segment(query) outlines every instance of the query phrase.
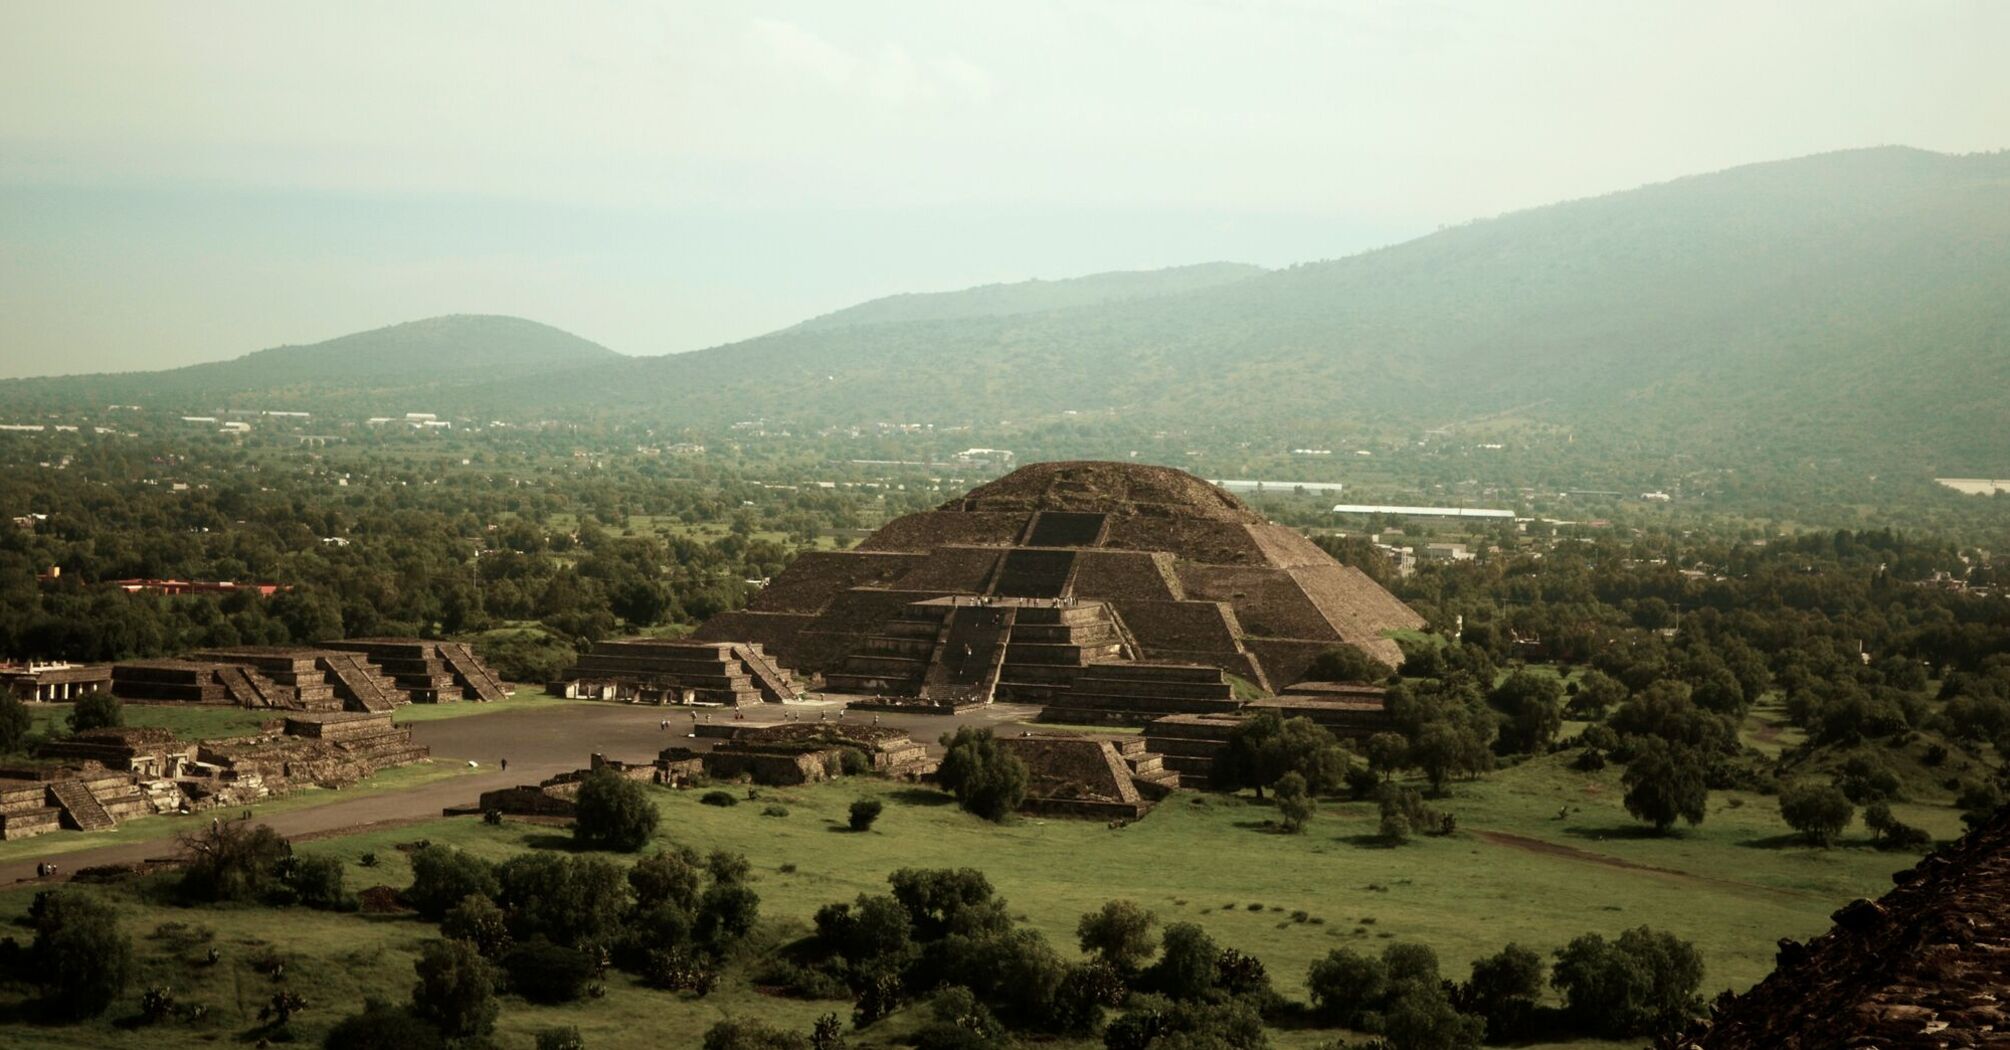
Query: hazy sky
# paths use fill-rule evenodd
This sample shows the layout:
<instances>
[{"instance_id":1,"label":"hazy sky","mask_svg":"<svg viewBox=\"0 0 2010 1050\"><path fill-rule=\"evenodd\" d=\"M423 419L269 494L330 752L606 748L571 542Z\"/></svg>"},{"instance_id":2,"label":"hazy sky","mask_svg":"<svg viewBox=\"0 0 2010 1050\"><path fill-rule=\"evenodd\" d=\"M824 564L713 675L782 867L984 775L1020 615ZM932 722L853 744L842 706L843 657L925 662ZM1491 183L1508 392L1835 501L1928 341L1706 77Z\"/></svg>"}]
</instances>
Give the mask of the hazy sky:
<instances>
[{"instance_id":1,"label":"hazy sky","mask_svg":"<svg viewBox=\"0 0 2010 1050\"><path fill-rule=\"evenodd\" d=\"M1222 0L723 3L105 3L0 0L0 375L166 367L442 313L510 313L546 321L632 354L684 351L746 337L879 294L1223 259L1278 265L1351 253L1466 219L1753 161L1886 143L1960 153L2010 147L2010 4L1981 0L1610 3Z\"/></svg>"}]
</instances>

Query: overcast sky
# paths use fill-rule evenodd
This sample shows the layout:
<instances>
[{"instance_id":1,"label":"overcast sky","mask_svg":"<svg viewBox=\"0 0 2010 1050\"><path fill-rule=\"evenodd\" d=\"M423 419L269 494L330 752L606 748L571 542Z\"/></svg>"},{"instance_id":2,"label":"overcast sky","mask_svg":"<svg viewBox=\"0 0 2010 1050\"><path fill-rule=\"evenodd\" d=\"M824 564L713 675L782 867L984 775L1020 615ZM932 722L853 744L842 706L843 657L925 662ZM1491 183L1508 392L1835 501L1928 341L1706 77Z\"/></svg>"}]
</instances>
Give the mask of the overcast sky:
<instances>
[{"instance_id":1,"label":"overcast sky","mask_svg":"<svg viewBox=\"0 0 2010 1050\"><path fill-rule=\"evenodd\" d=\"M2010 3L1920 0L1624 3L1223 0L721 3L105 3L0 0L0 375L169 367L444 313L509 313L552 323L630 354L672 353L735 340L881 294L1225 259L1273 265L1340 256L1468 219L1760 160L1889 143L1958 153L2010 147Z\"/></svg>"}]
</instances>

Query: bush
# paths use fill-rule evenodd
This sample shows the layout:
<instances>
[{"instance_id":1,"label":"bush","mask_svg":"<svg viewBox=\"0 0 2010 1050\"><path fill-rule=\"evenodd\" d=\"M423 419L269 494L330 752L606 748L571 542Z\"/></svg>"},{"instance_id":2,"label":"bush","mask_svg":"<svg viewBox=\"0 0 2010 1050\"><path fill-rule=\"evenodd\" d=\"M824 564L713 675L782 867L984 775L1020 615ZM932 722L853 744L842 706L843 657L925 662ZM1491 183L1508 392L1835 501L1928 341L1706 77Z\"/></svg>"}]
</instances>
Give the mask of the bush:
<instances>
[{"instance_id":1,"label":"bush","mask_svg":"<svg viewBox=\"0 0 2010 1050\"><path fill-rule=\"evenodd\" d=\"M1274 785L1275 801L1286 832L1294 834L1302 833L1316 811L1316 803L1308 792L1305 778L1295 770L1283 775Z\"/></svg>"},{"instance_id":2,"label":"bush","mask_svg":"<svg viewBox=\"0 0 2010 1050\"><path fill-rule=\"evenodd\" d=\"M1614 1039L1649 1035L1679 1027L1696 1014L1702 1004L1696 994L1703 975L1702 959L1691 943L1644 926L1624 932L1612 943L1596 934L1582 935L1557 952L1550 983L1564 996L1566 1015L1584 1032Z\"/></svg>"},{"instance_id":3,"label":"bush","mask_svg":"<svg viewBox=\"0 0 2010 1050\"><path fill-rule=\"evenodd\" d=\"M187 861L177 888L185 899L209 902L255 900L272 894L282 883L282 867L291 854L291 844L268 825L253 826L244 821L216 821L206 830L178 836L178 843ZM339 898L339 869L336 874Z\"/></svg>"},{"instance_id":4,"label":"bush","mask_svg":"<svg viewBox=\"0 0 2010 1050\"><path fill-rule=\"evenodd\" d=\"M1848 801L1858 805L1900 798L1901 783L1896 773L1880 758L1870 755L1856 755L1847 760L1837 775L1835 784Z\"/></svg>"},{"instance_id":5,"label":"bush","mask_svg":"<svg viewBox=\"0 0 2010 1050\"><path fill-rule=\"evenodd\" d=\"M701 889L702 875L695 852L681 850L677 852L661 852L637 862L629 871L627 879L635 894L638 909L646 909L668 903L688 912L696 908Z\"/></svg>"},{"instance_id":6,"label":"bush","mask_svg":"<svg viewBox=\"0 0 2010 1050\"><path fill-rule=\"evenodd\" d=\"M1085 914L1078 920L1077 933L1079 948L1121 972L1133 972L1151 957L1157 946L1154 930L1158 920L1152 912L1129 900L1112 900L1104 904L1098 911Z\"/></svg>"},{"instance_id":7,"label":"bush","mask_svg":"<svg viewBox=\"0 0 2010 1050\"><path fill-rule=\"evenodd\" d=\"M702 1050L810 1050L809 1040L800 1034L784 1031L759 1020L747 1018L729 1019L714 1024L704 1035Z\"/></svg>"},{"instance_id":8,"label":"bush","mask_svg":"<svg viewBox=\"0 0 2010 1050\"><path fill-rule=\"evenodd\" d=\"M38 893L29 912L37 934L30 951L31 972L53 1010L72 1019L99 1015L123 992L132 971L131 939L119 930L116 913L109 904L83 890L65 889Z\"/></svg>"},{"instance_id":9,"label":"bush","mask_svg":"<svg viewBox=\"0 0 2010 1050\"><path fill-rule=\"evenodd\" d=\"M77 700L67 720L70 731L76 733L99 728L123 726L123 713L121 701L108 691L87 694Z\"/></svg>"},{"instance_id":10,"label":"bush","mask_svg":"<svg viewBox=\"0 0 2010 1050\"><path fill-rule=\"evenodd\" d=\"M579 949L559 946L541 937L512 948L502 959L502 968L507 973L511 990L529 1001L544 1004L571 1002L581 998L589 981L596 975L596 963Z\"/></svg>"},{"instance_id":11,"label":"bush","mask_svg":"<svg viewBox=\"0 0 2010 1050\"><path fill-rule=\"evenodd\" d=\"M699 801L703 804L721 807L729 807L737 805L739 801L738 797L730 792L716 789L707 792L701 796Z\"/></svg>"},{"instance_id":12,"label":"bush","mask_svg":"<svg viewBox=\"0 0 2010 1050\"><path fill-rule=\"evenodd\" d=\"M585 1050L585 1042L578 1029L572 1026L544 1028L536 1034L535 1050Z\"/></svg>"},{"instance_id":13,"label":"bush","mask_svg":"<svg viewBox=\"0 0 2010 1050\"><path fill-rule=\"evenodd\" d=\"M603 769L592 774L582 783L577 797L574 830L575 840L583 846L627 852L637 851L646 844L658 825L659 814L641 784Z\"/></svg>"},{"instance_id":14,"label":"bush","mask_svg":"<svg viewBox=\"0 0 2010 1050\"><path fill-rule=\"evenodd\" d=\"M1923 848L1931 844L1933 837L1923 829L1903 823L1892 814L1889 805L1881 800L1866 805L1862 816L1863 822L1873 836L1874 842L1879 849L1902 850L1914 850Z\"/></svg>"},{"instance_id":15,"label":"bush","mask_svg":"<svg viewBox=\"0 0 2010 1050\"><path fill-rule=\"evenodd\" d=\"M441 920L447 911L471 894L493 898L500 891L495 869L482 859L447 846L426 845L412 853L413 884L404 892L405 901L423 917L435 921Z\"/></svg>"},{"instance_id":16,"label":"bush","mask_svg":"<svg viewBox=\"0 0 2010 1050\"><path fill-rule=\"evenodd\" d=\"M1329 648L1318 654L1308 666L1305 675L1306 680L1357 683L1378 683L1387 680L1394 672L1390 666L1368 655L1356 646L1344 643Z\"/></svg>"},{"instance_id":17,"label":"bush","mask_svg":"<svg viewBox=\"0 0 2010 1050\"><path fill-rule=\"evenodd\" d=\"M1781 792L1779 803L1782 819L1815 845L1825 847L1830 845L1854 817L1854 808L1843 791L1832 785L1804 783L1791 786Z\"/></svg>"},{"instance_id":18,"label":"bush","mask_svg":"<svg viewBox=\"0 0 2010 1050\"><path fill-rule=\"evenodd\" d=\"M1215 985L1216 968L1221 952L1215 941L1199 926L1189 923L1173 923L1166 928L1160 960L1151 967L1146 976L1150 988L1174 1000L1191 1000L1204 998Z\"/></svg>"},{"instance_id":19,"label":"bush","mask_svg":"<svg viewBox=\"0 0 2010 1050\"><path fill-rule=\"evenodd\" d=\"M0 690L0 753L14 753L23 749L32 728L33 718L26 705L10 690Z\"/></svg>"},{"instance_id":20,"label":"bush","mask_svg":"<svg viewBox=\"0 0 2010 1050\"><path fill-rule=\"evenodd\" d=\"M334 909L343 907L349 904L345 890L345 876L342 861L337 856L318 854L295 856L286 869L285 882L301 903L313 908Z\"/></svg>"},{"instance_id":21,"label":"bush","mask_svg":"<svg viewBox=\"0 0 2010 1050\"><path fill-rule=\"evenodd\" d=\"M1545 966L1542 957L1533 950L1511 943L1494 955L1473 962L1470 979L1458 990L1457 1000L1460 1007L1484 1019L1488 1039L1497 1042L1533 1036L1531 1023L1545 983Z\"/></svg>"},{"instance_id":22,"label":"bush","mask_svg":"<svg viewBox=\"0 0 2010 1050\"><path fill-rule=\"evenodd\" d=\"M871 828L883 811L883 803L876 799L862 799L852 802L849 808L849 826L853 832L864 832Z\"/></svg>"},{"instance_id":23,"label":"bush","mask_svg":"<svg viewBox=\"0 0 2010 1050\"><path fill-rule=\"evenodd\" d=\"M938 782L956 796L962 808L987 820L1001 822L1023 802L1028 784L1028 774L1023 761L999 747L990 730L965 727L942 739L948 751L937 773Z\"/></svg>"},{"instance_id":24,"label":"bush","mask_svg":"<svg viewBox=\"0 0 2010 1050\"><path fill-rule=\"evenodd\" d=\"M840 753L840 770L843 775L851 776L864 775L870 773L872 768L870 760L865 753L855 748L845 748Z\"/></svg>"},{"instance_id":25,"label":"bush","mask_svg":"<svg viewBox=\"0 0 2010 1050\"><path fill-rule=\"evenodd\" d=\"M765 817L778 818L784 818L788 816L790 811L785 806L778 804L769 804L763 808L761 815Z\"/></svg>"},{"instance_id":26,"label":"bush","mask_svg":"<svg viewBox=\"0 0 2010 1050\"><path fill-rule=\"evenodd\" d=\"M702 896L697 910L695 932L700 940L717 948L744 937L751 931L757 919L759 898L755 892L741 883L716 881Z\"/></svg>"},{"instance_id":27,"label":"bush","mask_svg":"<svg viewBox=\"0 0 2010 1050\"><path fill-rule=\"evenodd\" d=\"M509 948L512 942L504 912L488 897L471 893L447 912L441 923L441 932L445 937L470 943L485 957L493 959L501 957Z\"/></svg>"},{"instance_id":28,"label":"bush","mask_svg":"<svg viewBox=\"0 0 2010 1050\"><path fill-rule=\"evenodd\" d=\"M467 941L433 940L424 943L415 968L419 979L413 990L413 1010L449 1039L484 1036L493 1028L498 1012L495 996L495 971Z\"/></svg>"},{"instance_id":29,"label":"bush","mask_svg":"<svg viewBox=\"0 0 2010 1050\"><path fill-rule=\"evenodd\" d=\"M344 1019L333 1026L324 1039L323 1050L444 1050L446 1044L438 1029L409 1010L372 1000L366 1002L363 1012Z\"/></svg>"},{"instance_id":30,"label":"bush","mask_svg":"<svg viewBox=\"0 0 2010 1050\"><path fill-rule=\"evenodd\" d=\"M621 868L603 858L590 856L565 857L543 851L514 855L497 868L497 903L509 917L511 935L523 942L540 935L561 945L607 942L613 938L628 907L627 881Z\"/></svg>"}]
</instances>

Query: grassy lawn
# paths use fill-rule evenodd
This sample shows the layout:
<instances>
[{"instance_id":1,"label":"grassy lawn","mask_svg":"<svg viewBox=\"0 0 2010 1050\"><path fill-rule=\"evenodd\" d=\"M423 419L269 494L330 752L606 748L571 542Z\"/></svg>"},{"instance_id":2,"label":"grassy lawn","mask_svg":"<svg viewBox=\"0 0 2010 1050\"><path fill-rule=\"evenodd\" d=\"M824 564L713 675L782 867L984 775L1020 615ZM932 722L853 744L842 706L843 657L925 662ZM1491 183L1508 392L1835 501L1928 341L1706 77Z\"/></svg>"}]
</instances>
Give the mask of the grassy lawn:
<instances>
[{"instance_id":1,"label":"grassy lawn","mask_svg":"<svg viewBox=\"0 0 2010 1050\"><path fill-rule=\"evenodd\" d=\"M1855 896L1880 894L1913 857L1852 846L1814 851L1788 841L1771 799L1728 793L1713 795L1706 823L1666 839L1642 835L1618 804L1617 769L1582 775L1547 757L1453 788L1437 805L1458 814L1459 833L1391 848L1372 840L1376 816L1368 804L1326 802L1304 836L1277 835L1264 827L1271 810L1251 799L1178 792L1147 819L1117 831L1093 821L1025 820L1001 828L970 818L933 791L868 779L762 792L762 803L723 808L699 805L696 791L650 790L664 817L661 841L745 852L753 863L767 942L800 936L818 905L885 889L885 875L902 866L980 867L1021 917L1071 956L1076 918L1112 897L1135 898L1167 921L1200 922L1222 943L1258 954L1283 993L1301 997L1308 964L1338 945L1377 950L1390 940L1421 941L1438 950L1448 975L1462 978L1470 961L1513 940L1548 953L1582 932L1614 933L1645 923L1695 941L1708 964L1703 994L1746 986L1770 970L1778 936L1808 937L1828 927L1830 912ZM142 905L134 890L119 890L148 973L106 1019L73 1029L36 1029L37 1045L174 1047L242 1037L271 984L239 961L268 942L288 953L289 982L314 1005L295 1025L308 1044L369 994L400 1001L409 993L415 947L432 929L409 917ZM704 1029L726 1013L756 1013L801 1031L826 1010L848 1018L848 1005L760 997L735 976L704 1001L643 989L616 972L604 1000L548 1009L506 999L498 1042L518 1047L545 1024L577 1024L594 1050L696 1045ZM563 838L551 827L462 818L308 843L301 849L343 857L351 887L409 884L410 868L396 844L429 837L497 859ZM150 978L170 983L183 998L209 1002L220 1019L207 1031L165 1026L138 1032L117 1028ZM227 951L221 975L192 974L144 934L169 919L210 926ZM888 803L872 833L843 833L846 806L863 795ZM1304 1050L1334 1038L1334 1032L1277 1032L1275 1046ZM1922 807L1909 818L1945 836L1959 824L1947 811ZM30 894L0 893L0 913L19 914ZM883 1047L896 1024L852 1040L859 1047ZM786 818L761 815L768 801L788 807Z\"/></svg>"},{"instance_id":2,"label":"grassy lawn","mask_svg":"<svg viewBox=\"0 0 2010 1050\"><path fill-rule=\"evenodd\" d=\"M573 702L543 694L536 686L519 685L515 694L503 700L488 702L466 701L430 704L410 704L399 707L393 716L396 724L405 724L471 717L515 711L540 709L562 705Z\"/></svg>"},{"instance_id":3,"label":"grassy lawn","mask_svg":"<svg viewBox=\"0 0 2010 1050\"><path fill-rule=\"evenodd\" d=\"M27 839L0 842L0 861L53 857L78 851L137 842L163 841L207 818L164 815L130 819L110 830L86 833L59 831ZM383 771L361 783L344 789L309 788L287 796L254 804L250 809L261 817L372 795L403 790L474 772L461 763L424 761Z\"/></svg>"},{"instance_id":4,"label":"grassy lawn","mask_svg":"<svg viewBox=\"0 0 2010 1050\"><path fill-rule=\"evenodd\" d=\"M258 734L262 723L282 716L284 712L264 711L225 705L195 704L145 704L127 701L122 704L123 720L128 726L155 726L170 729L182 740L202 740ZM48 737L67 735L72 703L28 705L33 717L33 732Z\"/></svg>"}]
</instances>

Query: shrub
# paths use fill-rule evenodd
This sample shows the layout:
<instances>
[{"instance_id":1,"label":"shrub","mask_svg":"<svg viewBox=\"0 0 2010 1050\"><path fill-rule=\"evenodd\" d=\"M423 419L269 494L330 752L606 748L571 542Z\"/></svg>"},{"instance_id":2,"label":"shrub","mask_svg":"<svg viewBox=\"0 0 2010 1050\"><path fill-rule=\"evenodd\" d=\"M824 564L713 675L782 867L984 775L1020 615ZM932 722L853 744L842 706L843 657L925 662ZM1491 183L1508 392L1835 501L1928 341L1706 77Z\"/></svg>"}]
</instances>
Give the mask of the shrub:
<instances>
[{"instance_id":1,"label":"shrub","mask_svg":"<svg viewBox=\"0 0 2010 1050\"><path fill-rule=\"evenodd\" d=\"M441 922L441 932L445 937L470 943L485 957L493 959L501 957L509 948L512 942L504 913L489 897L471 893L446 913Z\"/></svg>"},{"instance_id":2,"label":"shrub","mask_svg":"<svg viewBox=\"0 0 2010 1050\"><path fill-rule=\"evenodd\" d=\"M1497 1042L1528 1036L1532 1018L1544 987L1545 967L1542 957L1533 950L1511 943L1494 955L1474 961L1470 978L1458 991L1458 1005L1484 1018L1488 1038Z\"/></svg>"},{"instance_id":3,"label":"shrub","mask_svg":"<svg viewBox=\"0 0 2010 1050\"><path fill-rule=\"evenodd\" d=\"M574 835L577 842L587 847L633 852L645 845L657 827L659 814L641 784L603 769L592 774L582 783L577 797Z\"/></svg>"},{"instance_id":4,"label":"shrub","mask_svg":"<svg viewBox=\"0 0 2010 1050\"><path fill-rule=\"evenodd\" d=\"M1843 791L1832 785L1805 783L1791 786L1781 792L1779 804L1783 820L1814 844L1823 847L1829 846L1854 817L1854 808Z\"/></svg>"},{"instance_id":5,"label":"shrub","mask_svg":"<svg viewBox=\"0 0 2010 1050\"><path fill-rule=\"evenodd\" d=\"M115 911L109 904L83 890L65 889L38 893L29 912L37 933L30 952L31 971L53 1010L67 1017L82 1018L100 1014L124 991L132 969L131 940L119 930Z\"/></svg>"},{"instance_id":6,"label":"shrub","mask_svg":"<svg viewBox=\"0 0 2010 1050\"><path fill-rule=\"evenodd\" d=\"M1097 911L1082 915L1077 925L1077 936L1080 949L1122 972L1134 971L1152 956L1157 946L1154 930L1158 920L1152 912L1129 900L1113 900L1107 902Z\"/></svg>"},{"instance_id":7,"label":"shrub","mask_svg":"<svg viewBox=\"0 0 2010 1050\"><path fill-rule=\"evenodd\" d=\"M1214 986L1217 963L1221 952L1215 941L1199 926L1189 923L1173 923L1166 928L1160 959L1147 972L1147 983L1154 990L1175 1000L1203 999Z\"/></svg>"},{"instance_id":8,"label":"shrub","mask_svg":"<svg viewBox=\"0 0 2010 1050\"><path fill-rule=\"evenodd\" d=\"M634 892L638 908L645 909L668 903L687 911L695 910L701 889L701 873L695 853L688 851L661 852L637 862L629 871L627 879Z\"/></svg>"},{"instance_id":9,"label":"shrub","mask_svg":"<svg viewBox=\"0 0 2010 1050\"><path fill-rule=\"evenodd\" d=\"M566 857L542 851L515 855L497 868L497 903L509 917L511 935L523 942L540 935L560 945L603 943L613 938L628 907L627 882L623 870L604 858L588 856Z\"/></svg>"},{"instance_id":10,"label":"shrub","mask_svg":"<svg viewBox=\"0 0 2010 1050\"><path fill-rule=\"evenodd\" d=\"M572 1026L544 1028L536 1034L535 1050L585 1050L585 1042L578 1029Z\"/></svg>"},{"instance_id":11,"label":"shrub","mask_svg":"<svg viewBox=\"0 0 2010 1050\"><path fill-rule=\"evenodd\" d=\"M0 753L11 753L23 750L34 719L26 705L10 690L0 691Z\"/></svg>"},{"instance_id":12,"label":"shrub","mask_svg":"<svg viewBox=\"0 0 2010 1050\"><path fill-rule=\"evenodd\" d=\"M1305 778L1295 770L1280 777L1274 786L1276 804L1286 831L1293 834L1302 833L1316 811L1316 802L1308 792Z\"/></svg>"},{"instance_id":13,"label":"shrub","mask_svg":"<svg viewBox=\"0 0 2010 1050\"><path fill-rule=\"evenodd\" d=\"M330 855L319 854L295 856L286 869L285 882L301 903L311 907L326 909L340 908L348 903L344 882L344 869L340 858Z\"/></svg>"},{"instance_id":14,"label":"shrub","mask_svg":"<svg viewBox=\"0 0 2010 1050\"><path fill-rule=\"evenodd\" d=\"M1610 943L1597 934L1582 935L1557 952L1550 983L1564 996L1566 1014L1583 1031L1613 1039L1640 1036L1681 1026L1701 1008L1696 992L1704 974L1700 955L1689 942L1643 926L1626 932Z\"/></svg>"},{"instance_id":15,"label":"shrub","mask_svg":"<svg viewBox=\"0 0 2010 1050\"><path fill-rule=\"evenodd\" d=\"M849 808L849 826L853 832L864 832L871 828L883 811L883 803L876 799L861 799L852 802Z\"/></svg>"},{"instance_id":16,"label":"shrub","mask_svg":"<svg viewBox=\"0 0 2010 1050\"><path fill-rule=\"evenodd\" d=\"M729 807L737 805L739 801L738 797L730 792L716 789L707 792L700 797L699 801L703 804L721 807Z\"/></svg>"},{"instance_id":17,"label":"shrub","mask_svg":"<svg viewBox=\"0 0 2010 1050\"><path fill-rule=\"evenodd\" d=\"M324 1039L323 1050L443 1050L446 1044L438 1029L409 1010L372 1000L366 1002L363 1012L344 1019L333 1026Z\"/></svg>"},{"instance_id":18,"label":"shrub","mask_svg":"<svg viewBox=\"0 0 2010 1050\"><path fill-rule=\"evenodd\" d=\"M799 1034L785 1031L758 1020L749 1018L728 1019L718 1022L706 1031L701 1050L810 1050L809 1039Z\"/></svg>"},{"instance_id":19,"label":"shrub","mask_svg":"<svg viewBox=\"0 0 2010 1050\"><path fill-rule=\"evenodd\" d=\"M769 804L762 809L762 816L776 818L784 818L788 816L790 811L785 806L778 804Z\"/></svg>"},{"instance_id":20,"label":"shrub","mask_svg":"<svg viewBox=\"0 0 2010 1050\"><path fill-rule=\"evenodd\" d=\"M489 863L473 855L445 846L427 845L412 853L413 884L404 893L405 900L423 917L435 921L442 919L447 911L471 894L494 898L499 890L496 872Z\"/></svg>"},{"instance_id":21,"label":"shrub","mask_svg":"<svg viewBox=\"0 0 2010 1050\"><path fill-rule=\"evenodd\" d=\"M1863 804L1900 798L1901 784L1898 776L1882 759L1872 755L1854 755L1846 761L1836 777L1836 786L1850 803Z\"/></svg>"},{"instance_id":22,"label":"shrub","mask_svg":"<svg viewBox=\"0 0 2010 1050\"><path fill-rule=\"evenodd\" d=\"M1305 680L1359 683L1377 683L1387 680L1394 672L1390 666L1368 655L1357 646L1343 643L1320 652L1307 667Z\"/></svg>"},{"instance_id":23,"label":"shrub","mask_svg":"<svg viewBox=\"0 0 2010 1050\"><path fill-rule=\"evenodd\" d=\"M77 700L67 720L68 728L74 733L100 728L123 726L123 713L121 701L108 691L87 694Z\"/></svg>"},{"instance_id":24,"label":"shrub","mask_svg":"<svg viewBox=\"0 0 2010 1050\"><path fill-rule=\"evenodd\" d=\"M987 820L1001 822L1023 802L1028 784L1028 774L1023 761L1000 748L990 729L964 727L942 739L948 751L937 773L938 782L956 796L962 808Z\"/></svg>"},{"instance_id":25,"label":"shrub","mask_svg":"<svg viewBox=\"0 0 2010 1050\"><path fill-rule=\"evenodd\" d=\"M502 968L507 973L511 990L531 1002L553 1004L575 1001L583 995L587 984L596 974L596 963L579 949L556 945L541 937L510 949L502 960Z\"/></svg>"},{"instance_id":26,"label":"shrub","mask_svg":"<svg viewBox=\"0 0 2010 1050\"><path fill-rule=\"evenodd\" d=\"M849 776L864 775L871 772L871 762L865 753L855 748L845 748L840 753L840 769L843 774Z\"/></svg>"},{"instance_id":27,"label":"shrub","mask_svg":"<svg viewBox=\"0 0 2010 1050\"><path fill-rule=\"evenodd\" d=\"M1903 823L1892 814L1889 805L1881 800L1866 805L1861 818L1867 829L1872 832L1875 844L1881 849L1908 850L1923 848L1931 843L1933 837L1923 829Z\"/></svg>"},{"instance_id":28,"label":"shrub","mask_svg":"<svg viewBox=\"0 0 2010 1050\"><path fill-rule=\"evenodd\" d=\"M449 1039L485 1036L493 1027L498 1011L495 995L495 975L492 967L467 941L431 940L422 944L421 957L414 965L419 979L413 990L413 1010Z\"/></svg>"},{"instance_id":29,"label":"shrub","mask_svg":"<svg viewBox=\"0 0 2010 1050\"><path fill-rule=\"evenodd\" d=\"M741 938L751 931L757 919L759 898L755 892L739 882L715 882L702 896L697 910L695 932L700 940L717 948Z\"/></svg>"},{"instance_id":30,"label":"shrub","mask_svg":"<svg viewBox=\"0 0 2010 1050\"><path fill-rule=\"evenodd\" d=\"M178 843L187 860L177 889L186 899L209 902L254 900L272 894L282 883L282 866L292 852L288 841L267 825L251 825L244 821L215 821L208 829L178 836Z\"/></svg>"}]
</instances>

